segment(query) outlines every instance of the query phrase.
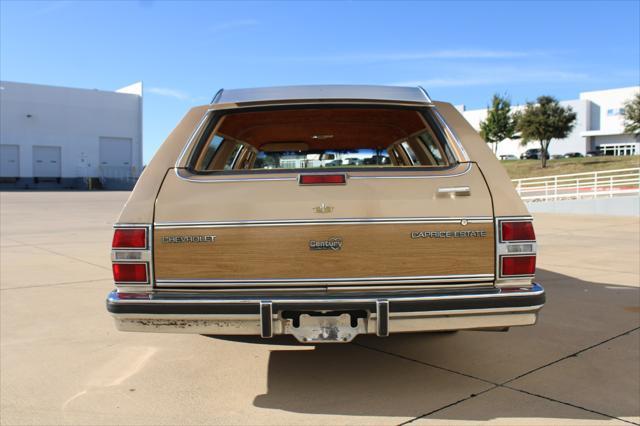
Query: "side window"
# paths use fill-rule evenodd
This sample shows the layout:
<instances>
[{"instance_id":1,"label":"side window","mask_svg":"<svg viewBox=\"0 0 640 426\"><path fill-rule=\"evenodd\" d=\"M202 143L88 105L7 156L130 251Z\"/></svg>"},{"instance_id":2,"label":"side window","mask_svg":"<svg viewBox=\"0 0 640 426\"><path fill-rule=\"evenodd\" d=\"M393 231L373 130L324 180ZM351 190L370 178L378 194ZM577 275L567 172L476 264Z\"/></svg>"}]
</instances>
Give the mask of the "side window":
<instances>
[{"instance_id":1,"label":"side window","mask_svg":"<svg viewBox=\"0 0 640 426\"><path fill-rule=\"evenodd\" d=\"M237 159L243 147L242 144L236 143L232 151L228 157L227 158L224 166L224 170L231 170L236 162Z\"/></svg>"},{"instance_id":2,"label":"side window","mask_svg":"<svg viewBox=\"0 0 640 426\"><path fill-rule=\"evenodd\" d=\"M211 164L215 155L217 151L224 139L218 135L214 135L210 142L207 146L202 161L202 166L201 168L206 170L210 169Z\"/></svg>"},{"instance_id":3,"label":"side window","mask_svg":"<svg viewBox=\"0 0 640 426\"><path fill-rule=\"evenodd\" d=\"M401 143L401 145L413 165L419 165L421 164L416 154L411 147L407 141L405 141Z\"/></svg>"},{"instance_id":4,"label":"side window","mask_svg":"<svg viewBox=\"0 0 640 426\"><path fill-rule=\"evenodd\" d=\"M440 149L439 145L428 132L425 132L417 136L434 159L436 165L442 165L447 163L446 159L445 159L441 150Z\"/></svg>"}]
</instances>

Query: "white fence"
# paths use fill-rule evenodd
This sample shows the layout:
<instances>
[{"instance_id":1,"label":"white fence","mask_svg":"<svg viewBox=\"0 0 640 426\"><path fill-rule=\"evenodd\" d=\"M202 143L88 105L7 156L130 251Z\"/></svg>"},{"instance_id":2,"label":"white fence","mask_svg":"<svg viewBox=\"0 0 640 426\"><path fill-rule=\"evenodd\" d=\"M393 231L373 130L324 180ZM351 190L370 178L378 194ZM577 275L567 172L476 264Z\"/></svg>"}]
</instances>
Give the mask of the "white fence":
<instances>
[{"instance_id":1,"label":"white fence","mask_svg":"<svg viewBox=\"0 0 640 426\"><path fill-rule=\"evenodd\" d=\"M622 169L551 176L517 179L513 180L517 191L524 202L548 201L574 199L588 199L640 194L640 168Z\"/></svg>"}]
</instances>

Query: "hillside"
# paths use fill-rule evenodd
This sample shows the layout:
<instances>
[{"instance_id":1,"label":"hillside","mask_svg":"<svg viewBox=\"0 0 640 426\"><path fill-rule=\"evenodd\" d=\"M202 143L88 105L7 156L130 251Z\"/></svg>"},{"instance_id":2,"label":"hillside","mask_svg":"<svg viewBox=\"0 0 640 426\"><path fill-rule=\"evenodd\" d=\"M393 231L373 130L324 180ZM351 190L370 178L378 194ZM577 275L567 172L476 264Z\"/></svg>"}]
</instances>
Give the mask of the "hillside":
<instances>
[{"instance_id":1,"label":"hillside","mask_svg":"<svg viewBox=\"0 0 640 426\"><path fill-rule=\"evenodd\" d=\"M547 167L542 170L540 160L516 160L500 161L505 168L512 179L576 173L589 172L593 172L603 170L609 170L640 167L640 156L614 156L592 157L560 159L550 159L547 163Z\"/></svg>"}]
</instances>

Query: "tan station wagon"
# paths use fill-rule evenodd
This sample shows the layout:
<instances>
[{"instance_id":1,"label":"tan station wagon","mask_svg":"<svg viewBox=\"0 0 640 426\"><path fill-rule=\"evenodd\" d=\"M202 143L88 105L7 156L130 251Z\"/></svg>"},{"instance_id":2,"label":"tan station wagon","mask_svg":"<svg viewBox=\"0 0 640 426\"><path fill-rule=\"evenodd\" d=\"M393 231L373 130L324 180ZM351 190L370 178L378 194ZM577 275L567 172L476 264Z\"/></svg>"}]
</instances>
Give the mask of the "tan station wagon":
<instances>
[{"instance_id":1,"label":"tan station wagon","mask_svg":"<svg viewBox=\"0 0 640 426\"><path fill-rule=\"evenodd\" d=\"M197 333L215 335L292 335L302 342L350 342L356 335L461 330L500 330L534 324L545 300L544 289L534 282L536 244L531 216L517 195L504 169L476 132L451 104L433 101L422 88L370 86L303 86L219 91L210 104L191 109L165 141L143 173L117 221L111 250L116 290L109 294L106 305L120 331Z\"/></svg>"}]
</instances>

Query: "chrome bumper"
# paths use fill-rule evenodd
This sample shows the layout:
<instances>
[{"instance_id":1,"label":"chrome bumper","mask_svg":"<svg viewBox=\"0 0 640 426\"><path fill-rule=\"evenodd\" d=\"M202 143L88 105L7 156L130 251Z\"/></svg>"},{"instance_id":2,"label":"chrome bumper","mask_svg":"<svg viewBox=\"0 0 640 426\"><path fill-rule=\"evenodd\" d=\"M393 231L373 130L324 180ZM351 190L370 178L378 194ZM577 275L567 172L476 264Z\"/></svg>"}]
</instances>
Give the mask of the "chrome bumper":
<instances>
[{"instance_id":1,"label":"chrome bumper","mask_svg":"<svg viewBox=\"0 0 640 426\"><path fill-rule=\"evenodd\" d=\"M471 329L502 328L535 324L538 313L545 301L544 289L536 283L532 287L506 290L497 288L460 290L443 293L437 293L367 297L338 295L314 298L280 297L265 298L219 297L213 298L209 295L183 293L125 294L111 291L107 300L107 308L114 318L118 329L122 331L161 332L231 335L257 335L268 337L275 335L290 334L302 341L349 341L358 334L376 334L383 337L390 333ZM324 339L315 335L322 328L333 327L340 332ZM340 313L361 312L353 324ZM302 313L295 325L291 318L282 316L286 312Z\"/></svg>"}]
</instances>

